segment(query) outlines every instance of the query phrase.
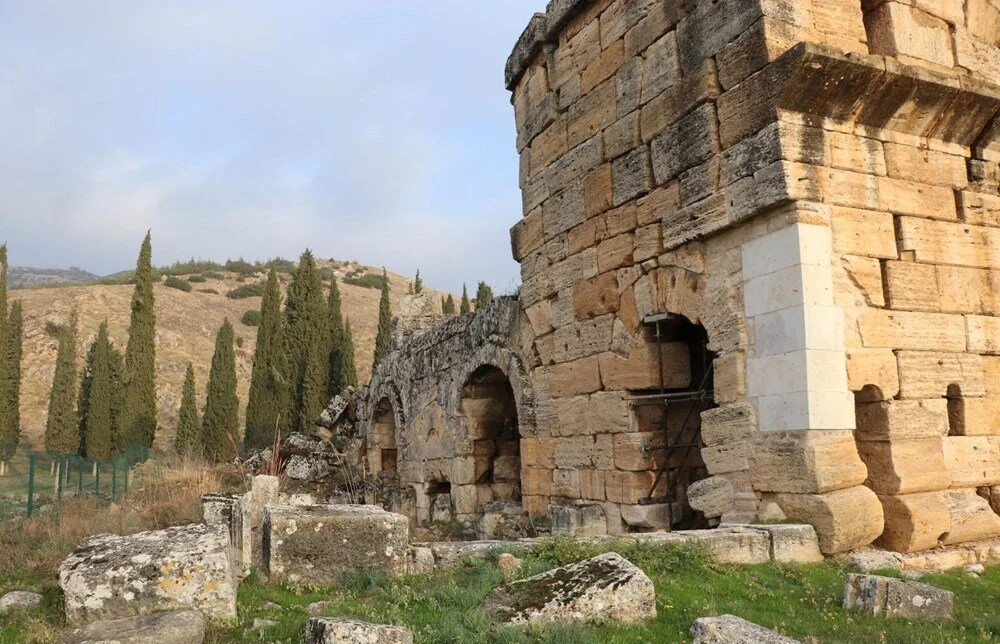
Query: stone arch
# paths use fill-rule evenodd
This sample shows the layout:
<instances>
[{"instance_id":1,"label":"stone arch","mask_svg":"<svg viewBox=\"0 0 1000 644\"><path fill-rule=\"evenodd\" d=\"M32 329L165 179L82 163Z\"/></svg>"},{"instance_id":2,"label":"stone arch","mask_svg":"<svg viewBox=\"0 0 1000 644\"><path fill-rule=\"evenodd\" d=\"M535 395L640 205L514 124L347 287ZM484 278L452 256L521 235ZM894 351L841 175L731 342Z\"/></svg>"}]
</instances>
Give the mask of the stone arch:
<instances>
[{"instance_id":1,"label":"stone arch","mask_svg":"<svg viewBox=\"0 0 1000 644\"><path fill-rule=\"evenodd\" d=\"M398 455L403 443L405 420L401 399L397 388L390 383L381 383L375 388L369 400L374 401L369 410L367 426L365 432L367 460L369 472L374 475L395 475L398 470Z\"/></svg>"}]
</instances>

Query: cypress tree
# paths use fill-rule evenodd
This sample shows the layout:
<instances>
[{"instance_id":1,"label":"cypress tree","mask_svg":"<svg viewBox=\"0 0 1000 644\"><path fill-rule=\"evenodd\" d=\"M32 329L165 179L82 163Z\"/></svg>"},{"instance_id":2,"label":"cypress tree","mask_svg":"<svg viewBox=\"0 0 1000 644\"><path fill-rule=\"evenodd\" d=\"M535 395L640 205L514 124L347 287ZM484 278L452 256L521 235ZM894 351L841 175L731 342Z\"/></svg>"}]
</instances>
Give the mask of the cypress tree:
<instances>
[{"instance_id":1,"label":"cypress tree","mask_svg":"<svg viewBox=\"0 0 1000 644\"><path fill-rule=\"evenodd\" d=\"M52 454L66 455L77 453L80 444L78 419L76 413L76 352L77 312L74 308L69 320L60 333L58 351L55 370L48 408L48 414L44 440L45 449Z\"/></svg>"},{"instance_id":2,"label":"cypress tree","mask_svg":"<svg viewBox=\"0 0 1000 644\"><path fill-rule=\"evenodd\" d=\"M290 380L289 412L285 419L289 430L307 430L326 404L327 380L329 373L329 328L327 304L323 296L322 285L312 253L307 249L302 255L289 285L285 310L285 342Z\"/></svg>"},{"instance_id":3,"label":"cypress tree","mask_svg":"<svg viewBox=\"0 0 1000 644\"><path fill-rule=\"evenodd\" d=\"M125 388L121 432L127 444L151 447L155 436L156 426L155 353L155 319L151 256L151 234L147 232L141 247L134 278L135 290L132 298L129 338L125 354Z\"/></svg>"},{"instance_id":4,"label":"cypress tree","mask_svg":"<svg viewBox=\"0 0 1000 644\"><path fill-rule=\"evenodd\" d=\"M419 270L417 270L413 284L413 290L414 294L419 294L423 292L423 282Z\"/></svg>"},{"instance_id":5,"label":"cypress tree","mask_svg":"<svg viewBox=\"0 0 1000 644\"><path fill-rule=\"evenodd\" d=\"M196 386L193 366L189 361L182 390L182 396L178 420L177 432L175 438L175 449L178 454L184 456L191 456L200 443L201 422L198 415L195 390Z\"/></svg>"},{"instance_id":6,"label":"cypress tree","mask_svg":"<svg viewBox=\"0 0 1000 644\"><path fill-rule=\"evenodd\" d=\"M460 313L469 313L471 310L471 305L469 300L467 288L463 282L463 287L462 296L460 304Z\"/></svg>"},{"instance_id":7,"label":"cypress tree","mask_svg":"<svg viewBox=\"0 0 1000 644\"><path fill-rule=\"evenodd\" d=\"M212 462L224 462L232 460L236 455L236 447L238 438L238 407L239 403L236 393L236 382L234 340L233 329L227 318L218 332L209 376L201 437L203 455Z\"/></svg>"},{"instance_id":8,"label":"cypress tree","mask_svg":"<svg viewBox=\"0 0 1000 644\"><path fill-rule=\"evenodd\" d=\"M10 412L8 397L5 392L5 384L8 380L11 367L6 358L6 330L8 323L7 317L8 313L7 302L7 277L8 269L6 244L1 244L0 249L0 440L2 440L3 428L7 426Z\"/></svg>"},{"instance_id":9,"label":"cypress tree","mask_svg":"<svg viewBox=\"0 0 1000 644\"><path fill-rule=\"evenodd\" d=\"M244 436L244 450L258 449L272 444L278 418L285 412L286 388L288 382L286 378L285 347L283 343L283 323L281 311L281 295L277 273L273 265L269 272L262 301L260 323L258 327L246 416L246 430Z\"/></svg>"},{"instance_id":10,"label":"cypress tree","mask_svg":"<svg viewBox=\"0 0 1000 644\"><path fill-rule=\"evenodd\" d=\"M19 404L22 350L23 318L21 300L15 300L10 306L10 316L6 326L0 353L0 405L5 413L0 418L0 461L6 461L12 456L21 438Z\"/></svg>"},{"instance_id":11,"label":"cypress tree","mask_svg":"<svg viewBox=\"0 0 1000 644\"><path fill-rule=\"evenodd\" d=\"M124 408L125 378L124 355L111 343L108 362L112 381L111 393L113 441L115 450L121 452L132 445L123 432L121 420Z\"/></svg>"},{"instance_id":12,"label":"cypress tree","mask_svg":"<svg viewBox=\"0 0 1000 644\"><path fill-rule=\"evenodd\" d=\"M114 398L116 394L112 360L112 348L108 336L106 320L100 325L98 333L88 352L86 365L81 383L78 405L81 447L84 455L91 460L104 461L110 460L112 456L115 431L115 407Z\"/></svg>"},{"instance_id":13,"label":"cypress tree","mask_svg":"<svg viewBox=\"0 0 1000 644\"><path fill-rule=\"evenodd\" d=\"M340 393L345 386L343 379L343 365L344 337L345 333L341 297L336 277L332 277L328 299L328 314L330 333L329 368L328 388L327 397L331 398Z\"/></svg>"},{"instance_id":14,"label":"cypress tree","mask_svg":"<svg viewBox=\"0 0 1000 644\"><path fill-rule=\"evenodd\" d=\"M481 281L478 283L475 304L476 311L480 310L489 304L493 299L493 290L485 282Z\"/></svg>"},{"instance_id":15,"label":"cypress tree","mask_svg":"<svg viewBox=\"0 0 1000 644\"><path fill-rule=\"evenodd\" d=\"M385 269L383 269L383 279L382 290L380 299L378 323L372 369L373 375L378 365L388 354L390 349L391 335L391 316L389 282Z\"/></svg>"},{"instance_id":16,"label":"cypress tree","mask_svg":"<svg viewBox=\"0 0 1000 644\"><path fill-rule=\"evenodd\" d=\"M453 297L450 293L445 300L443 298L442 312L446 315L454 315L456 312L456 307L455 302Z\"/></svg>"},{"instance_id":17,"label":"cypress tree","mask_svg":"<svg viewBox=\"0 0 1000 644\"><path fill-rule=\"evenodd\" d=\"M349 318L345 321L341 369L342 367L341 377L344 387L350 386L354 387L358 387L358 378L355 363L355 352L352 332Z\"/></svg>"}]
</instances>

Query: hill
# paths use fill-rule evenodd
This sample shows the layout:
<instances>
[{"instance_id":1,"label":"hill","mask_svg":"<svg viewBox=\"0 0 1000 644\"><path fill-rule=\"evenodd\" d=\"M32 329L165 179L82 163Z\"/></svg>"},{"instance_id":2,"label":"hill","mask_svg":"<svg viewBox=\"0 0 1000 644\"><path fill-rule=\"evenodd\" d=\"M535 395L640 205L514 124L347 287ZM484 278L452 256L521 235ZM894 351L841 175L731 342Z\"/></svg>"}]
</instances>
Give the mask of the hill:
<instances>
[{"instance_id":1,"label":"hill","mask_svg":"<svg viewBox=\"0 0 1000 644\"><path fill-rule=\"evenodd\" d=\"M84 283L98 280L100 276L81 269L77 267L71 267L67 269L52 269L12 266L8 272L8 286L13 289L63 284Z\"/></svg>"},{"instance_id":2,"label":"hill","mask_svg":"<svg viewBox=\"0 0 1000 644\"><path fill-rule=\"evenodd\" d=\"M156 446L165 448L171 444L179 407L181 388L187 363L193 362L202 405L217 331L226 317L235 327L238 388L242 414L245 408L257 329L240 322L245 312L260 308L261 296L230 300L225 294L242 285L263 280L264 274L251 275L240 282L236 272L208 273L205 281L191 284L193 290L188 292L168 287L161 281L154 286L157 321L156 346L157 394L160 426ZM124 348L127 341L132 285L91 283L50 288L24 288L10 291L11 300L22 300L25 314L25 328L21 407L22 423L27 438L36 446L40 446L46 422L48 399L55 367L58 327L66 321L74 304L79 310L80 328L79 365L103 318L108 320L110 336L117 347ZM324 286L329 287L329 275L336 274L340 283L344 315L350 317L356 346L356 363L361 383L369 379L378 317L379 288L344 283L343 277L353 277L352 281L373 286L382 270L354 264L319 260L318 264L325 277ZM396 310L400 297L406 294L411 278L389 273L392 307ZM425 287L435 303L442 293ZM290 275L281 273L282 290L287 287Z\"/></svg>"}]
</instances>

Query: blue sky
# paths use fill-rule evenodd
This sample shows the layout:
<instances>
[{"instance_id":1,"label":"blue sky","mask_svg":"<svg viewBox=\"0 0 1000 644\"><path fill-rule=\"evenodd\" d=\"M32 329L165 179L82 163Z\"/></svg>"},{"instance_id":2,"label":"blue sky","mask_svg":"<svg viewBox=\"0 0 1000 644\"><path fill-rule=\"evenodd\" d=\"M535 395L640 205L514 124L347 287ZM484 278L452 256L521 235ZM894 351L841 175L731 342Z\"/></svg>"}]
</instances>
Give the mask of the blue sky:
<instances>
[{"instance_id":1,"label":"blue sky","mask_svg":"<svg viewBox=\"0 0 1000 644\"><path fill-rule=\"evenodd\" d=\"M505 59L533 12L544 9L544 0L471 1L467 0L211 0L61 0L0 0L0 239L9 243L12 264L45 267L78 266L101 274L131 267L144 231L151 227L157 264L190 257L294 257L308 245L320 256L358 260L408 274L419 268L430 285L457 290L463 281L487 280L502 292L518 283L518 266L510 257L508 230L520 217L513 111L502 82Z\"/></svg>"}]
</instances>

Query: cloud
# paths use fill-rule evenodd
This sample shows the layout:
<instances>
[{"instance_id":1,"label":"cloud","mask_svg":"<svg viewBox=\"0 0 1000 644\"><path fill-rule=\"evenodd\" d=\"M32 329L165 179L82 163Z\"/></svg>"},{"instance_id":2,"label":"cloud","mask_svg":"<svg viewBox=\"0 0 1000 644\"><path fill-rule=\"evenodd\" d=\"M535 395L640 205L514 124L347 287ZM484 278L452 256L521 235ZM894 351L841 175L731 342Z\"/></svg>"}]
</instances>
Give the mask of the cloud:
<instances>
[{"instance_id":1,"label":"cloud","mask_svg":"<svg viewBox=\"0 0 1000 644\"><path fill-rule=\"evenodd\" d=\"M510 256L508 230L521 216L512 110L501 80L504 61L520 31L542 0L473 3L457 0L388 0L360 3L243 1L150 3L121 0L69 3L40 0L32 3L0 3L0 208L0 239L8 240L13 263L42 266L78 265L99 273L129 268L144 230L153 228L155 259L296 256L306 245L322 256L356 259L410 274L420 267L430 284L451 289L484 278L503 290L517 282L518 268Z\"/></svg>"}]
</instances>

